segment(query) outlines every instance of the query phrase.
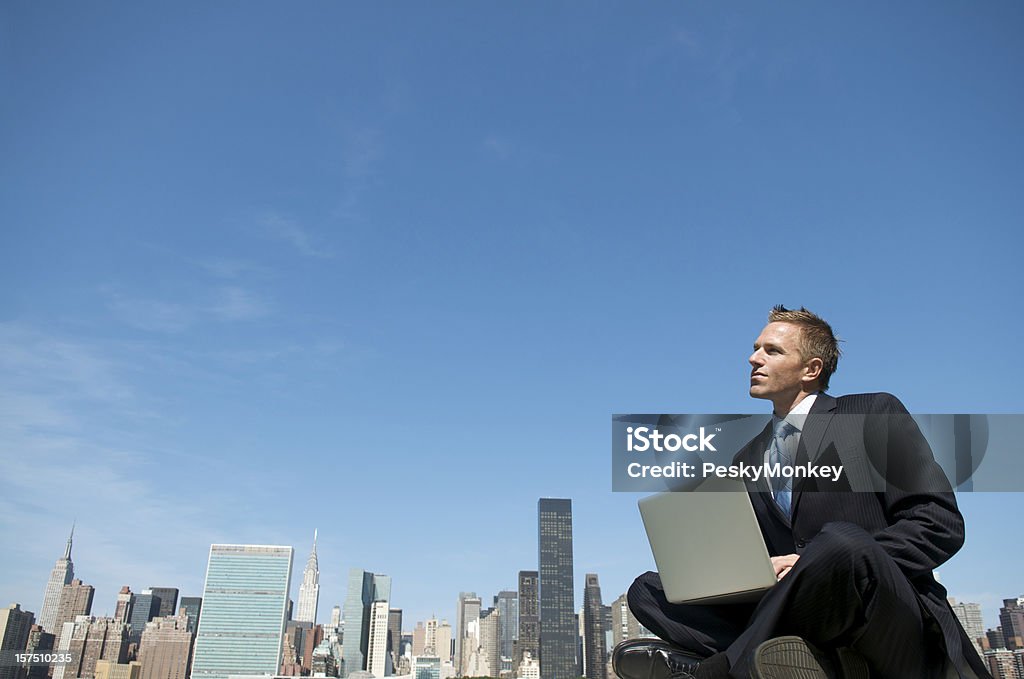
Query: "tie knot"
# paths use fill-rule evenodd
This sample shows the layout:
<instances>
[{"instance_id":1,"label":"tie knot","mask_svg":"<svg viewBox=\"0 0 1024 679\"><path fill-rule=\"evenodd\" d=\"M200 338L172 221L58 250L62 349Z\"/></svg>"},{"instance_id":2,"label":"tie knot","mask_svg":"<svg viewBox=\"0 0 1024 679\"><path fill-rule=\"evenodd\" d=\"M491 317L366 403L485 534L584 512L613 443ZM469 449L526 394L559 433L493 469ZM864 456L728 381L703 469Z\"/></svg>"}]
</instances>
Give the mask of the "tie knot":
<instances>
[{"instance_id":1,"label":"tie knot","mask_svg":"<svg viewBox=\"0 0 1024 679\"><path fill-rule=\"evenodd\" d=\"M783 440L787 438L799 430L791 423L783 419L777 425L775 431L775 435L779 438Z\"/></svg>"}]
</instances>

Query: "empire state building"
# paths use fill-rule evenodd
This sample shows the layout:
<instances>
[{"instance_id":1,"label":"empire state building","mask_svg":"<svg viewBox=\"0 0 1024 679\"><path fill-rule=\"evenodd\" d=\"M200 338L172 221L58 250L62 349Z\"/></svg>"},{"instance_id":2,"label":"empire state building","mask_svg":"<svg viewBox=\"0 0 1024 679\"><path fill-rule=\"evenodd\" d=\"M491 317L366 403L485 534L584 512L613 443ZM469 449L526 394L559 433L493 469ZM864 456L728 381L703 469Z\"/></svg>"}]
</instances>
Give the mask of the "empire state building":
<instances>
[{"instance_id":1,"label":"empire state building","mask_svg":"<svg viewBox=\"0 0 1024 679\"><path fill-rule=\"evenodd\" d=\"M39 617L39 623L46 632L59 635L60 631L54 629L59 610L61 597L64 585L70 584L74 577L74 569L71 555L74 525L67 541L64 556L58 558L52 571L45 591L42 608Z\"/></svg>"}]
</instances>

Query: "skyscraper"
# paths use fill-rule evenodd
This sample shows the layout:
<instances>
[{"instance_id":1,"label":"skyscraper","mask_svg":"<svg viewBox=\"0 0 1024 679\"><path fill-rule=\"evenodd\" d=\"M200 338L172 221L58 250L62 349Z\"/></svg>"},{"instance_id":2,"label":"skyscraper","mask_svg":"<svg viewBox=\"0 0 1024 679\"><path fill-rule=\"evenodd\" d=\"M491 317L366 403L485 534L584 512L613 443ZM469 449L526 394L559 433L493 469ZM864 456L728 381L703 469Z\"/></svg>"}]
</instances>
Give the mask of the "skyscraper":
<instances>
[{"instance_id":1,"label":"skyscraper","mask_svg":"<svg viewBox=\"0 0 1024 679\"><path fill-rule=\"evenodd\" d=\"M97 660L108 660L114 663L121 663L127 659L128 643L127 626L110 618L95 618L85 615L79 615L75 620L64 625L60 643L71 656L71 661L68 665L58 664L54 666L53 679L62 679L69 677L92 677L95 673Z\"/></svg>"},{"instance_id":2,"label":"skyscraper","mask_svg":"<svg viewBox=\"0 0 1024 679\"><path fill-rule=\"evenodd\" d=\"M64 624L74 622L78 616L88 616L91 612L94 594L94 589L91 585L87 585L78 579L74 579L68 584L63 586L55 623L56 627L55 633L59 645L64 628Z\"/></svg>"},{"instance_id":3,"label":"skyscraper","mask_svg":"<svg viewBox=\"0 0 1024 679\"><path fill-rule=\"evenodd\" d=\"M183 609L189 618L188 627L189 631L195 633L197 629L202 607L202 597L182 597L180 603L180 609Z\"/></svg>"},{"instance_id":4,"label":"skyscraper","mask_svg":"<svg viewBox=\"0 0 1024 679\"><path fill-rule=\"evenodd\" d=\"M422 621L418 621L412 633L412 644L411 655L418 656L427 655L427 628Z\"/></svg>"},{"instance_id":5,"label":"skyscraper","mask_svg":"<svg viewBox=\"0 0 1024 679\"><path fill-rule=\"evenodd\" d=\"M118 593L114 616L115 620L123 624L128 624L130 619L131 605L133 595L129 586L124 585Z\"/></svg>"},{"instance_id":6,"label":"skyscraper","mask_svg":"<svg viewBox=\"0 0 1024 679\"><path fill-rule=\"evenodd\" d=\"M177 603L179 592L178 588L164 587L152 587L148 589L154 596L159 598L159 608L154 617L172 617L176 615L177 611Z\"/></svg>"},{"instance_id":7,"label":"skyscraper","mask_svg":"<svg viewBox=\"0 0 1024 679\"><path fill-rule=\"evenodd\" d=\"M473 672L474 676L498 677L500 672L500 645L498 628L500 615L497 609L492 607L481 612L479 622L480 635L479 648L479 663L477 672Z\"/></svg>"},{"instance_id":8,"label":"skyscraper","mask_svg":"<svg viewBox=\"0 0 1024 679\"><path fill-rule=\"evenodd\" d=\"M455 631L455 656L456 676L463 676L465 669L465 658L467 654L464 649L467 635L472 635L472 646L469 650L470 653L474 652L479 644L479 636L477 622L480 614L481 600L474 592L460 592L457 601L457 627Z\"/></svg>"},{"instance_id":9,"label":"skyscraper","mask_svg":"<svg viewBox=\"0 0 1024 679\"><path fill-rule=\"evenodd\" d=\"M585 651L585 670L587 679L606 679L605 667L606 657L604 612L598 576L594 574L586 574L585 579L583 619Z\"/></svg>"},{"instance_id":10,"label":"skyscraper","mask_svg":"<svg viewBox=\"0 0 1024 679\"><path fill-rule=\"evenodd\" d=\"M372 602L373 582L373 574L357 568L352 568L349 575L348 590L344 606L343 621L344 626L343 647L343 664L341 676L345 677L353 672L365 669L366 641L364 630L368 631L369 606Z\"/></svg>"},{"instance_id":11,"label":"skyscraper","mask_svg":"<svg viewBox=\"0 0 1024 679\"><path fill-rule=\"evenodd\" d=\"M382 601L374 601L371 605L367 647L366 670L375 676L381 678L390 673L393 666L387 649L389 613L389 603L386 599Z\"/></svg>"},{"instance_id":12,"label":"skyscraper","mask_svg":"<svg viewBox=\"0 0 1024 679\"><path fill-rule=\"evenodd\" d=\"M1017 669L1013 651L1003 648L990 650L985 654L984 658L994 679L1019 679L1020 675Z\"/></svg>"},{"instance_id":13,"label":"skyscraper","mask_svg":"<svg viewBox=\"0 0 1024 679\"><path fill-rule=\"evenodd\" d=\"M500 591L493 601L498 612L499 665L496 670L500 675L509 676L513 670L513 655L514 645L518 635L519 618L518 611L518 594L514 591Z\"/></svg>"},{"instance_id":14,"label":"skyscraper","mask_svg":"<svg viewBox=\"0 0 1024 679\"><path fill-rule=\"evenodd\" d=\"M442 665L451 662L453 635L451 625L445 620L441 620L436 626L435 639L435 649L434 653L439 659Z\"/></svg>"},{"instance_id":15,"label":"skyscraper","mask_svg":"<svg viewBox=\"0 0 1024 679\"><path fill-rule=\"evenodd\" d=\"M317 532L315 529L313 545L303 573L303 580L300 586L297 609L294 619L298 621L303 621L315 624L318 605L319 585L319 575L317 551L316 547L317 539Z\"/></svg>"},{"instance_id":16,"label":"skyscraper","mask_svg":"<svg viewBox=\"0 0 1024 679\"><path fill-rule=\"evenodd\" d=\"M612 643L612 630L613 626L612 609L611 605L602 605L602 614L605 645L605 658L606 660L605 675L608 679L612 679L616 676L613 669L611 660L612 650L614 646Z\"/></svg>"},{"instance_id":17,"label":"skyscraper","mask_svg":"<svg viewBox=\"0 0 1024 679\"><path fill-rule=\"evenodd\" d=\"M623 594L613 602L611 609L612 625L611 648L625 640L629 639L655 636L642 626L629 609L626 594Z\"/></svg>"},{"instance_id":18,"label":"skyscraper","mask_svg":"<svg viewBox=\"0 0 1024 679\"><path fill-rule=\"evenodd\" d=\"M576 636L576 655L578 676L585 677L586 673L586 641L584 629L584 619L583 608L582 605L575 617L575 621L577 633Z\"/></svg>"},{"instance_id":19,"label":"skyscraper","mask_svg":"<svg viewBox=\"0 0 1024 679\"><path fill-rule=\"evenodd\" d=\"M161 599L149 589L145 589L141 593L132 595L131 612L129 618L129 636L132 643L139 643L144 629L149 621L158 616L161 606Z\"/></svg>"},{"instance_id":20,"label":"skyscraper","mask_svg":"<svg viewBox=\"0 0 1024 679\"><path fill-rule=\"evenodd\" d=\"M138 659L141 663L141 679L188 679L189 658L192 648L193 634L189 629L190 622L187 613L180 613L172 617L158 617L146 624L142 633L138 653Z\"/></svg>"},{"instance_id":21,"label":"skyscraper","mask_svg":"<svg viewBox=\"0 0 1024 679\"><path fill-rule=\"evenodd\" d=\"M999 618L1007 649L1012 650L1024 647L1024 597L1010 599L1005 599L999 613Z\"/></svg>"},{"instance_id":22,"label":"skyscraper","mask_svg":"<svg viewBox=\"0 0 1024 679\"><path fill-rule=\"evenodd\" d=\"M995 629L990 629L986 630L986 635L990 648L993 649L1006 648L1007 644L1005 637L1003 633L1002 627L998 627Z\"/></svg>"},{"instance_id":23,"label":"skyscraper","mask_svg":"<svg viewBox=\"0 0 1024 679\"><path fill-rule=\"evenodd\" d=\"M39 623L47 632L57 635L61 632L57 620L61 598L64 586L71 583L74 577L74 569L71 555L74 527L73 525L67 541L64 555L56 561L45 590L42 608L39 617Z\"/></svg>"},{"instance_id":24,"label":"skyscraper","mask_svg":"<svg viewBox=\"0 0 1024 679\"><path fill-rule=\"evenodd\" d=\"M572 520L571 500L542 498L538 504L539 560L540 665L541 679L574 679L577 675L576 649L577 631L574 608L573 573Z\"/></svg>"},{"instance_id":25,"label":"skyscraper","mask_svg":"<svg viewBox=\"0 0 1024 679\"><path fill-rule=\"evenodd\" d=\"M402 625L402 609L390 609L389 612L387 645L392 662L392 667L397 671L401 649Z\"/></svg>"},{"instance_id":26,"label":"skyscraper","mask_svg":"<svg viewBox=\"0 0 1024 679\"><path fill-rule=\"evenodd\" d=\"M192 679L227 679L228 674L276 674L279 668L293 556L293 548L283 546L237 545L211 545L191 675Z\"/></svg>"},{"instance_id":27,"label":"skyscraper","mask_svg":"<svg viewBox=\"0 0 1024 679\"><path fill-rule=\"evenodd\" d=\"M386 645L387 605L390 599L391 580L389 576L370 573L357 568L351 568L349 576L348 591L344 607L343 668L342 677L346 677L353 672L367 669L367 657L369 650L371 617L373 613L373 603L384 602L384 632Z\"/></svg>"},{"instance_id":28,"label":"skyscraper","mask_svg":"<svg viewBox=\"0 0 1024 679\"><path fill-rule=\"evenodd\" d=\"M524 653L528 653L532 659L534 664L539 656L539 622L538 571L520 571L518 575L518 594L519 624L518 641L516 657L514 662L515 666L516 676L522 676L520 668Z\"/></svg>"},{"instance_id":29,"label":"skyscraper","mask_svg":"<svg viewBox=\"0 0 1024 679\"><path fill-rule=\"evenodd\" d=\"M311 631L311 623L300 621L288 620L286 626L283 643L281 665L278 674L286 676L301 676L303 668L303 652L305 645L305 637L307 632Z\"/></svg>"},{"instance_id":30,"label":"skyscraper","mask_svg":"<svg viewBox=\"0 0 1024 679\"><path fill-rule=\"evenodd\" d=\"M964 629L975 648L980 654L983 652L979 639L986 637L980 603L958 602L951 596L948 600L954 613L959 620Z\"/></svg>"},{"instance_id":31,"label":"skyscraper","mask_svg":"<svg viewBox=\"0 0 1024 679\"><path fill-rule=\"evenodd\" d=\"M0 609L0 651L24 652L28 642L29 634L34 622L34 617L33 613L21 610L20 605L15 603L6 608ZM2 663L0 667L0 679L14 679L18 676L20 669L15 663Z\"/></svg>"},{"instance_id":32,"label":"skyscraper","mask_svg":"<svg viewBox=\"0 0 1024 679\"><path fill-rule=\"evenodd\" d=\"M439 658L443 663L450 660L451 628L447 623L433 617L424 624L419 622L413 633L413 643L412 654Z\"/></svg>"},{"instance_id":33,"label":"skyscraper","mask_svg":"<svg viewBox=\"0 0 1024 679\"><path fill-rule=\"evenodd\" d=\"M36 624L31 626L28 637L28 641L24 648L26 653L41 653L54 650L56 639L54 635L45 631L41 625ZM23 679L47 679L49 667L45 665L32 665L27 668L27 674L23 675Z\"/></svg>"}]
</instances>

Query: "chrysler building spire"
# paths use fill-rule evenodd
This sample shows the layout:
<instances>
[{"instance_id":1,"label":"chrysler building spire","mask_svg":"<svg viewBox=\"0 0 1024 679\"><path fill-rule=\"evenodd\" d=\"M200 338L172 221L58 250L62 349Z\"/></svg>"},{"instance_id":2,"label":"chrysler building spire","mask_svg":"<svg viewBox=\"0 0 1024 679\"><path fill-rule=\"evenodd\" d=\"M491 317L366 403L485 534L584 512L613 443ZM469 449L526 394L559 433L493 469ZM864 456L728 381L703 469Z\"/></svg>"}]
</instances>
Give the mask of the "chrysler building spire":
<instances>
[{"instance_id":1,"label":"chrysler building spire","mask_svg":"<svg viewBox=\"0 0 1024 679\"><path fill-rule=\"evenodd\" d=\"M316 546L318 534L315 529L313 545L304 570L302 583L299 590L297 611L294 617L295 621L305 621L315 624L317 611L319 588L319 575L317 551Z\"/></svg>"}]
</instances>

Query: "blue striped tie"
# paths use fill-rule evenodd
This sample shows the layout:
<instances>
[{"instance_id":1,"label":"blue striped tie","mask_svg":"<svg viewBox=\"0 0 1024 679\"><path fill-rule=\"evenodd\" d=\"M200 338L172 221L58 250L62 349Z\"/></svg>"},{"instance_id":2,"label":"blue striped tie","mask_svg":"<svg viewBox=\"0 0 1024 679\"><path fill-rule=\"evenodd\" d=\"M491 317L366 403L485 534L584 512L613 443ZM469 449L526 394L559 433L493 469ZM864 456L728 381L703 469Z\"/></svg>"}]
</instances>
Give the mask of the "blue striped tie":
<instances>
[{"instance_id":1,"label":"blue striped tie","mask_svg":"<svg viewBox=\"0 0 1024 679\"><path fill-rule=\"evenodd\" d=\"M776 427L769 452L769 463L773 469L777 463L783 467L792 466L791 444L795 442L795 438L787 441L791 436L800 430L785 420L780 420ZM780 475L769 478L775 501L786 516L790 516L791 512L792 488L792 478Z\"/></svg>"}]
</instances>

